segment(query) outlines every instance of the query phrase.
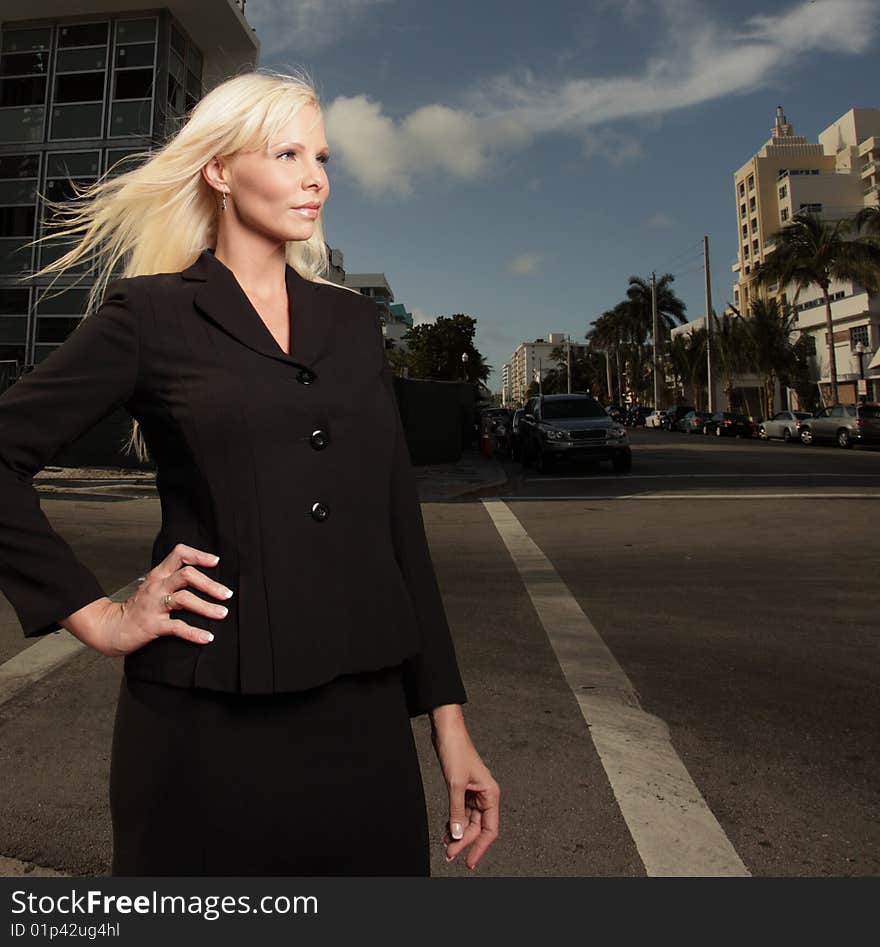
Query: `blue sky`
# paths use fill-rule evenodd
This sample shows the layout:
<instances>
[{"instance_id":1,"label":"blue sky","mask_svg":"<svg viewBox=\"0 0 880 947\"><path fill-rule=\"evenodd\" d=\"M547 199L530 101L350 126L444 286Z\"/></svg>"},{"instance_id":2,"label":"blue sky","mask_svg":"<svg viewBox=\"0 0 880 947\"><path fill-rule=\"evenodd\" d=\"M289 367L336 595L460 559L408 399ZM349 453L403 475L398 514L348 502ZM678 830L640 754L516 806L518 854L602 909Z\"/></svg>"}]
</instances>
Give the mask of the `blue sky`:
<instances>
[{"instance_id":1,"label":"blue sky","mask_svg":"<svg viewBox=\"0 0 880 947\"><path fill-rule=\"evenodd\" d=\"M851 107L880 107L875 85L880 7L876 0L745 0L736 4L682 0L552 0L529 4L500 0L306 0L249 0L245 11L262 44L260 64L280 69L305 67L315 79L325 112L331 192L323 217L327 242L343 251L348 272L385 272L397 301L406 304L418 323L462 311L477 319L476 346L494 368L488 387L499 391L501 367L519 342L562 331L581 341L593 320L624 297L629 276L671 271L691 319L704 314L701 238L709 234L713 303L718 310L731 299L737 232L732 174L767 140L778 103L798 133L812 139Z\"/></svg>"}]
</instances>

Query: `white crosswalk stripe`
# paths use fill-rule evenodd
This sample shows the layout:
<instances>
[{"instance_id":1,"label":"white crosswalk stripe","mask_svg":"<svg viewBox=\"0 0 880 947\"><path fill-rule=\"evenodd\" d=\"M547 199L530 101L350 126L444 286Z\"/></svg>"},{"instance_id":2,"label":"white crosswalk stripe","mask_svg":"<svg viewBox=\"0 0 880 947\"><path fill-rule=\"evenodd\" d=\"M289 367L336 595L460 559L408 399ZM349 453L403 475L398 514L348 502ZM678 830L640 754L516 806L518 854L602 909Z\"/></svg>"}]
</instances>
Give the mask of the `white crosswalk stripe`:
<instances>
[{"instance_id":1,"label":"white crosswalk stripe","mask_svg":"<svg viewBox=\"0 0 880 947\"><path fill-rule=\"evenodd\" d=\"M669 729L663 720L643 710L630 680L547 557L531 539L511 508L500 499L483 499L483 503L514 562L557 657L566 680L576 698L622 814L649 876L746 876L750 874L708 806L671 743Z\"/></svg>"}]
</instances>

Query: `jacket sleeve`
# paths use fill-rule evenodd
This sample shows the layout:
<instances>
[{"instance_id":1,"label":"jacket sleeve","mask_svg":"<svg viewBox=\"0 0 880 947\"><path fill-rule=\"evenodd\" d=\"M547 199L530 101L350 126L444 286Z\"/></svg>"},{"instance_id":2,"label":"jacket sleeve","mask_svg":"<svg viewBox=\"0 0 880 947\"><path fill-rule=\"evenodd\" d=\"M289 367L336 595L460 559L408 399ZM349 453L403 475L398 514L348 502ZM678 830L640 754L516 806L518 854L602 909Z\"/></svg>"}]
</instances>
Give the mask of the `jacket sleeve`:
<instances>
[{"instance_id":1,"label":"jacket sleeve","mask_svg":"<svg viewBox=\"0 0 880 947\"><path fill-rule=\"evenodd\" d=\"M424 526L416 481L401 419L390 364L384 370L386 382L391 392L396 429L390 490L391 531L397 560L408 588L419 623L422 643L422 651L403 662L403 681L410 718L422 714L437 706L453 703L464 704L467 698L458 667L454 646L431 557Z\"/></svg>"},{"instance_id":2,"label":"jacket sleeve","mask_svg":"<svg viewBox=\"0 0 880 947\"><path fill-rule=\"evenodd\" d=\"M64 447L129 399L135 389L138 373L139 336L135 312L130 305L130 279L117 279L110 283L100 308L80 321L66 340L28 373L24 374L0 395L0 588L18 616L25 637L34 637L61 630L58 620L107 595L95 575L75 556L70 546L51 526L41 508L33 478Z\"/></svg>"}]
</instances>

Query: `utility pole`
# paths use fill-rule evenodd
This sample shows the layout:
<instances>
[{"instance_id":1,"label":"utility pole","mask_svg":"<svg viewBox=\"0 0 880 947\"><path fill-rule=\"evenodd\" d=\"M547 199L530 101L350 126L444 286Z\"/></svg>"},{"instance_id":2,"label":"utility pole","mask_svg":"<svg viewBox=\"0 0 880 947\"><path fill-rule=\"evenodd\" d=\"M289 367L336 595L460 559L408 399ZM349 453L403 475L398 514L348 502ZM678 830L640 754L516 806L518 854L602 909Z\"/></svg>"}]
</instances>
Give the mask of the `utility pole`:
<instances>
[{"instance_id":1,"label":"utility pole","mask_svg":"<svg viewBox=\"0 0 880 947\"><path fill-rule=\"evenodd\" d=\"M570 335L566 334L567 346L567 376L568 382L567 386L569 395L572 391L571 384L571 346Z\"/></svg>"},{"instance_id":2,"label":"utility pole","mask_svg":"<svg viewBox=\"0 0 880 947\"><path fill-rule=\"evenodd\" d=\"M654 400L654 409L660 409L660 394L658 364L658 348L659 340L657 303L656 282L656 274L652 272L651 280L652 292L652 325L653 347L653 378Z\"/></svg>"},{"instance_id":3,"label":"utility pole","mask_svg":"<svg viewBox=\"0 0 880 947\"><path fill-rule=\"evenodd\" d=\"M604 351L606 363L606 376L608 396L609 405L613 400L613 387L610 354L607 348Z\"/></svg>"},{"instance_id":4,"label":"utility pole","mask_svg":"<svg viewBox=\"0 0 880 947\"><path fill-rule=\"evenodd\" d=\"M704 255L705 290L707 321L707 377L708 399L708 409L710 413L714 413L714 388L711 352L712 344L712 310L710 276L708 235L704 235L703 243Z\"/></svg>"}]
</instances>

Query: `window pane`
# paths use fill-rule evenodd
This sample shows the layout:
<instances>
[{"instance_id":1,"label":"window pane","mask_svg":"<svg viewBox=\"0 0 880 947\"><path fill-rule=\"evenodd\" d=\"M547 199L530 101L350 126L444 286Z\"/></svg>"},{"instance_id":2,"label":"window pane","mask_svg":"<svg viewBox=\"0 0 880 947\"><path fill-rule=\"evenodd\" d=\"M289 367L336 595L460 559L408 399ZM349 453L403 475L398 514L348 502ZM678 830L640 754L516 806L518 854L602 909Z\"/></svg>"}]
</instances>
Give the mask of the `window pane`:
<instances>
[{"instance_id":1,"label":"window pane","mask_svg":"<svg viewBox=\"0 0 880 947\"><path fill-rule=\"evenodd\" d=\"M182 84L184 80L184 67L182 58L177 53L172 50L169 60L169 73Z\"/></svg>"},{"instance_id":2,"label":"window pane","mask_svg":"<svg viewBox=\"0 0 880 947\"><path fill-rule=\"evenodd\" d=\"M26 340L27 324L27 316L4 316L0 318L0 343L24 343Z\"/></svg>"},{"instance_id":3,"label":"window pane","mask_svg":"<svg viewBox=\"0 0 880 947\"><path fill-rule=\"evenodd\" d=\"M36 215L36 210L33 206L24 206L0 207L0 237L32 237Z\"/></svg>"},{"instance_id":4,"label":"window pane","mask_svg":"<svg viewBox=\"0 0 880 947\"><path fill-rule=\"evenodd\" d=\"M202 70L202 56L198 49L194 45L190 45L188 52L187 70L197 77L201 78Z\"/></svg>"},{"instance_id":5,"label":"window pane","mask_svg":"<svg viewBox=\"0 0 880 947\"><path fill-rule=\"evenodd\" d=\"M141 164L143 159L140 161L128 158L128 156L137 154L137 151L119 149L109 150L107 156L107 172L109 177L113 177L121 173L124 173L133 169ZM118 167L114 168L117 162L121 162Z\"/></svg>"},{"instance_id":6,"label":"window pane","mask_svg":"<svg viewBox=\"0 0 880 947\"><path fill-rule=\"evenodd\" d=\"M0 59L0 74L5 76L38 75L45 75L48 70L48 52L30 52L16 55L4 54Z\"/></svg>"},{"instance_id":7,"label":"window pane","mask_svg":"<svg viewBox=\"0 0 880 947\"><path fill-rule=\"evenodd\" d=\"M84 313L88 295L88 291L77 288L69 288L61 292L56 284L50 291L45 288L39 291L48 294L37 300L36 311L39 315L62 315L79 316Z\"/></svg>"},{"instance_id":8,"label":"window pane","mask_svg":"<svg viewBox=\"0 0 880 947\"><path fill-rule=\"evenodd\" d=\"M4 107L15 106L29 106L45 104L47 81L45 77L35 77L31 78L17 78L0 80L0 106Z\"/></svg>"},{"instance_id":9,"label":"window pane","mask_svg":"<svg viewBox=\"0 0 880 947\"><path fill-rule=\"evenodd\" d=\"M58 27L58 47L76 47L96 45L106 45L108 36L108 22L99 22Z\"/></svg>"},{"instance_id":10,"label":"window pane","mask_svg":"<svg viewBox=\"0 0 880 947\"><path fill-rule=\"evenodd\" d=\"M49 49L51 34L50 28L39 28L35 29L5 29L2 34L2 52L18 52L30 50Z\"/></svg>"},{"instance_id":11,"label":"window pane","mask_svg":"<svg viewBox=\"0 0 880 947\"><path fill-rule=\"evenodd\" d=\"M168 104L172 110L179 113L183 111L185 100L183 86L173 76L168 75L168 93L167 98Z\"/></svg>"},{"instance_id":12,"label":"window pane","mask_svg":"<svg viewBox=\"0 0 880 947\"><path fill-rule=\"evenodd\" d=\"M60 73L66 72L105 69L107 62L107 52L106 47L59 50L56 63L56 71Z\"/></svg>"},{"instance_id":13,"label":"window pane","mask_svg":"<svg viewBox=\"0 0 880 947\"><path fill-rule=\"evenodd\" d=\"M45 110L44 106L0 110L0 142L37 142L42 141Z\"/></svg>"},{"instance_id":14,"label":"window pane","mask_svg":"<svg viewBox=\"0 0 880 947\"><path fill-rule=\"evenodd\" d=\"M147 98L152 94L153 74L153 69L138 69L134 70L119 71L115 73L115 88L113 98L117 100L126 99L142 99Z\"/></svg>"},{"instance_id":15,"label":"window pane","mask_svg":"<svg viewBox=\"0 0 880 947\"><path fill-rule=\"evenodd\" d=\"M152 67L154 63L154 44L133 44L135 45L122 46L117 48L115 58L115 65L118 67L129 67L148 66Z\"/></svg>"},{"instance_id":16,"label":"window pane","mask_svg":"<svg viewBox=\"0 0 880 947\"><path fill-rule=\"evenodd\" d=\"M55 88L55 103L80 102L99 102L103 100L105 80L105 72L82 73L57 76Z\"/></svg>"},{"instance_id":17,"label":"window pane","mask_svg":"<svg viewBox=\"0 0 880 947\"><path fill-rule=\"evenodd\" d=\"M173 50L180 54L181 59L185 56L186 48L186 40L178 30L172 25L171 30L170 44L172 49Z\"/></svg>"},{"instance_id":18,"label":"window pane","mask_svg":"<svg viewBox=\"0 0 880 947\"><path fill-rule=\"evenodd\" d=\"M31 271L32 255L32 247L25 248L24 244L28 243L30 238L24 239L20 237L2 237L0 241L0 271L4 274L18 274Z\"/></svg>"},{"instance_id":19,"label":"window pane","mask_svg":"<svg viewBox=\"0 0 880 947\"><path fill-rule=\"evenodd\" d=\"M201 80L190 73L187 73L186 82L186 90L189 95L197 100L202 95L202 89Z\"/></svg>"},{"instance_id":20,"label":"window pane","mask_svg":"<svg viewBox=\"0 0 880 947\"><path fill-rule=\"evenodd\" d=\"M71 201L76 199L76 195L73 188L73 184L77 185L81 188L85 187L91 180L87 178L59 178L47 181L45 191L49 200L54 202Z\"/></svg>"},{"instance_id":21,"label":"window pane","mask_svg":"<svg viewBox=\"0 0 880 947\"><path fill-rule=\"evenodd\" d=\"M36 205L36 183L32 181L14 181L0 181L0 205L10 205L17 204Z\"/></svg>"},{"instance_id":22,"label":"window pane","mask_svg":"<svg viewBox=\"0 0 880 947\"><path fill-rule=\"evenodd\" d=\"M56 237L39 244L39 255L41 268L57 260L75 247L75 239ZM86 272L89 268L90 263L88 259L68 266L67 272L75 274Z\"/></svg>"},{"instance_id":23,"label":"window pane","mask_svg":"<svg viewBox=\"0 0 880 947\"><path fill-rule=\"evenodd\" d=\"M150 134L152 126L152 104L150 100L141 100L125 102L113 102L110 137L118 137L128 135L146 136Z\"/></svg>"},{"instance_id":24,"label":"window pane","mask_svg":"<svg viewBox=\"0 0 880 947\"><path fill-rule=\"evenodd\" d=\"M97 102L93 104L81 104L60 106L52 109L52 122L51 139L95 138L101 136L102 102Z\"/></svg>"},{"instance_id":25,"label":"window pane","mask_svg":"<svg viewBox=\"0 0 880 947\"><path fill-rule=\"evenodd\" d=\"M117 43L128 42L146 42L155 40L156 24L156 18L145 18L139 19L118 21L116 27L116 35Z\"/></svg>"},{"instance_id":26,"label":"window pane","mask_svg":"<svg viewBox=\"0 0 880 947\"><path fill-rule=\"evenodd\" d=\"M19 377L19 373L24 363L25 350L23 345L1 345L0 350L0 391L11 384Z\"/></svg>"},{"instance_id":27,"label":"window pane","mask_svg":"<svg viewBox=\"0 0 880 947\"><path fill-rule=\"evenodd\" d=\"M80 320L76 317L45 317L37 319L36 338L37 343L48 343L59 344L63 342L77 326Z\"/></svg>"},{"instance_id":28,"label":"window pane","mask_svg":"<svg viewBox=\"0 0 880 947\"><path fill-rule=\"evenodd\" d=\"M29 290L26 288L12 288L4 287L0 289L0 315L27 315L29 304Z\"/></svg>"},{"instance_id":29,"label":"window pane","mask_svg":"<svg viewBox=\"0 0 880 947\"><path fill-rule=\"evenodd\" d=\"M39 171L39 154L28 154L26 155L14 155L0 156L0 179L31 178L37 178Z\"/></svg>"},{"instance_id":30,"label":"window pane","mask_svg":"<svg viewBox=\"0 0 880 947\"><path fill-rule=\"evenodd\" d=\"M99 171L99 153L94 151L81 152L51 153L47 155L47 177L51 178L84 175L97 175Z\"/></svg>"}]
</instances>

